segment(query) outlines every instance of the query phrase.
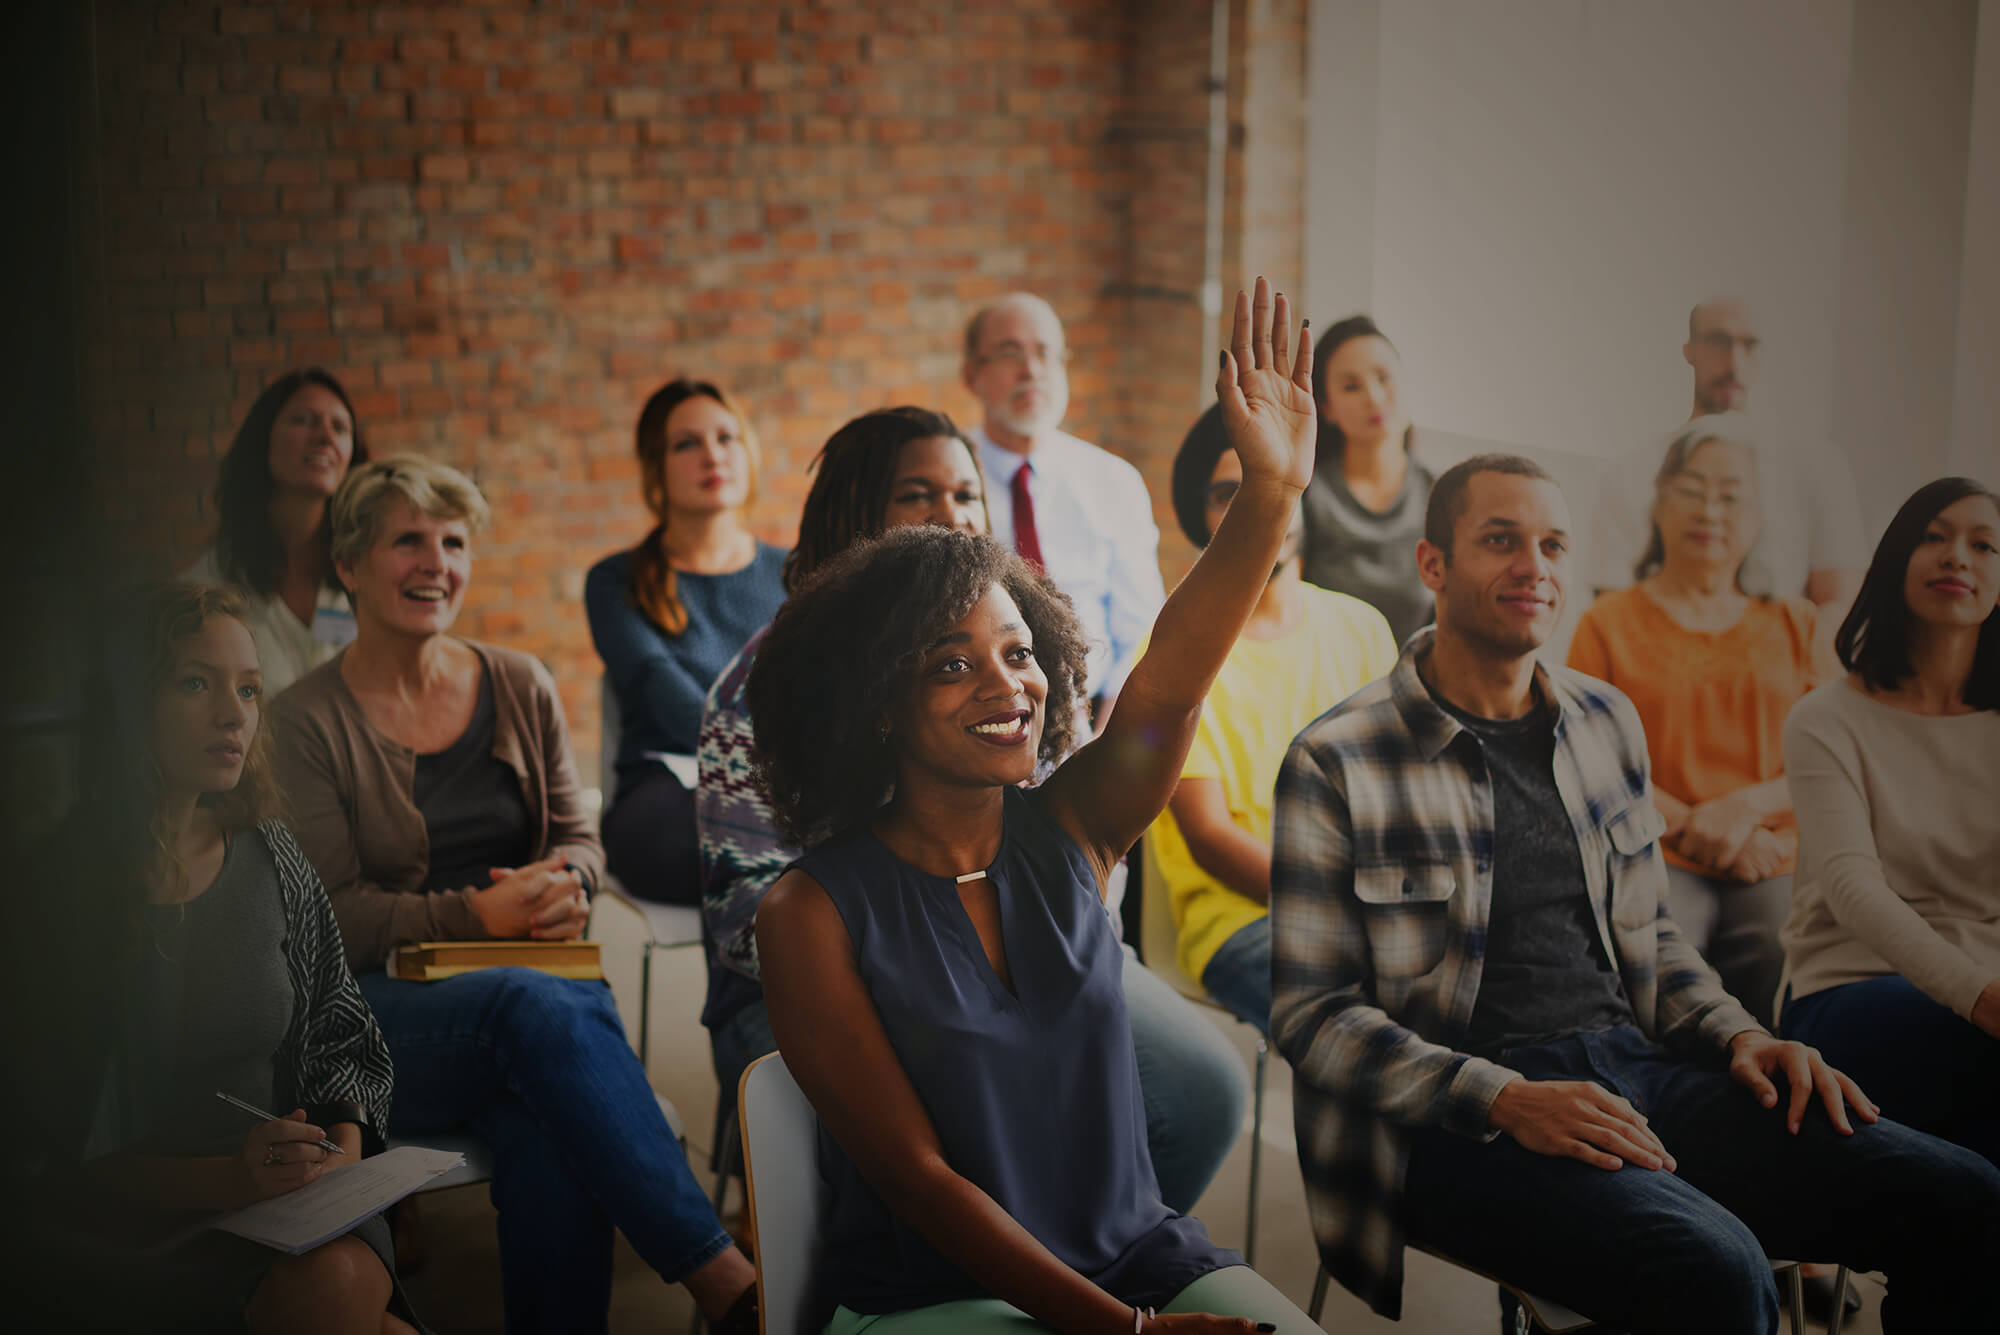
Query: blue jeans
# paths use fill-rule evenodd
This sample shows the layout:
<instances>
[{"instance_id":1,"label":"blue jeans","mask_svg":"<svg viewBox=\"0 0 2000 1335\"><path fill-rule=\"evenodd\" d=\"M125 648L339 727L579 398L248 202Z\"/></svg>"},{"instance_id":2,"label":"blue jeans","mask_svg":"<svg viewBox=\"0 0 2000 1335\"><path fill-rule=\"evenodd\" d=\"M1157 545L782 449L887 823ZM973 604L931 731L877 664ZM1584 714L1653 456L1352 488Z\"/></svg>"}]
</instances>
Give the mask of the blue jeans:
<instances>
[{"instance_id":1,"label":"blue jeans","mask_svg":"<svg viewBox=\"0 0 2000 1335\"><path fill-rule=\"evenodd\" d=\"M668 1282L678 1282L731 1245L695 1180L629 1045L605 983L564 979L530 969L499 967L428 983L393 980L376 971L357 979L388 1041L396 1072L390 1130L411 1139L466 1126L492 1146L505 1324L510 1332L603 1332L607 1329L614 1227L623 1231L636 1252Z\"/></svg>"},{"instance_id":2,"label":"blue jeans","mask_svg":"<svg viewBox=\"0 0 2000 1335\"><path fill-rule=\"evenodd\" d=\"M1194 1005L1145 968L1127 946L1122 975L1147 1121L1148 1150L1165 1204L1179 1213L1191 1211L1235 1144L1242 1125L1247 1099L1247 1074L1243 1061L1227 1038ZM762 997L710 1032L717 1079L730 1091L746 1065L775 1047Z\"/></svg>"},{"instance_id":3,"label":"blue jeans","mask_svg":"<svg viewBox=\"0 0 2000 1335\"><path fill-rule=\"evenodd\" d=\"M1973 1150L2000 1165L2000 1042L1937 1002L1899 974L1829 988L1787 1001L1783 1013L1783 1033L1820 1049L1827 1061L1850 1075L1891 1117Z\"/></svg>"},{"instance_id":4,"label":"blue jeans","mask_svg":"<svg viewBox=\"0 0 2000 1335\"><path fill-rule=\"evenodd\" d=\"M1768 1335L1778 1329L1777 1293L1767 1257L1816 1258L1889 1273L1881 1326L1886 1333L1991 1328L1990 1268L2000 1252L2000 1171L1970 1151L1885 1119L1842 1137L1815 1103L1796 1137L1786 1132L1782 1109L1766 1109L1717 1066L1692 1064L1654 1046L1635 1029L1625 1027L1501 1053L1499 1061L1533 1080L1591 1080L1629 1099L1677 1160L1676 1173L1628 1167L1609 1172L1574 1159L1538 1155L1505 1136L1482 1142L1429 1127L1412 1132L1404 1216L1411 1239L1634 1335Z\"/></svg>"},{"instance_id":5,"label":"blue jeans","mask_svg":"<svg viewBox=\"0 0 2000 1335\"><path fill-rule=\"evenodd\" d=\"M1272 997L1270 919L1267 914L1237 930L1216 950L1202 974L1201 984L1211 997L1237 1017L1255 1026L1268 1039Z\"/></svg>"}]
</instances>

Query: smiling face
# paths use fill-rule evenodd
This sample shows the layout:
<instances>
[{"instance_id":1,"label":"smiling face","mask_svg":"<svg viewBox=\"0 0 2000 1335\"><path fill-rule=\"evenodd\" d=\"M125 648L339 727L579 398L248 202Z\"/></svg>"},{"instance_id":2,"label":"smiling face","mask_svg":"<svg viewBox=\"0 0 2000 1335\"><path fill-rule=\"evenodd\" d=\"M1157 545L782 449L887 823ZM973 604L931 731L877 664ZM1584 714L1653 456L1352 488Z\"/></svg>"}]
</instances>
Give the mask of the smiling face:
<instances>
[{"instance_id":1,"label":"smiling face","mask_svg":"<svg viewBox=\"0 0 2000 1335\"><path fill-rule=\"evenodd\" d=\"M1740 567L1761 529L1754 458L1748 447L1718 439L1705 442L1688 454L1683 468L1660 487L1652 516L1661 540L1664 567L1688 571L1718 569L1733 572Z\"/></svg>"},{"instance_id":2,"label":"smiling face","mask_svg":"<svg viewBox=\"0 0 2000 1335\"><path fill-rule=\"evenodd\" d=\"M387 632L421 637L444 633L452 625L460 609L471 566L468 525L464 519L426 515L399 494L383 499L374 541L357 562L336 562L341 582L353 593L358 634Z\"/></svg>"},{"instance_id":3,"label":"smiling face","mask_svg":"<svg viewBox=\"0 0 2000 1335\"><path fill-rule=\"evenodd\" d=\"M1531 654L1547 641L1561 618L1567 569L1569 517L1561 490L1548 480L1494 472L1478 472L1468 478L1449 553L1426 541L1418 544L1419 575L1436 596L1439 633L1454 635L1485 659L1514 661Z\"/></svg>"},{"instance_id":4,"label":"smiling face","mask_svg":"<svg viewBox=\"0 0 2000 1335\"><path fill-rule=\"evenodd\" d=\"M167 679L155 689L152 719L151 750L166 791L189 796L234 790L243 774L244 762L260 723L262 687L256 648L248 629L233 616L214 614L207 617L198 631L175 640Z\"/></svg>"},{"instance_id":5,"label":"smiling face","mask_svg":"<svg viewBox=\"0 0 2000 1335\"><path fill-rule=\"evenodd\" d=\"M1912 614L1920 621L1941 627L1958 628L1977 627L1993 614L2000 591L2000 510L1989 496L1972 495L1952 503L1931 520L1907 567L1903 592Z\"/></svg>"},{"instance_id":6,"label":"smiling face","mask_svg":"<svg viewBox=\"0 0 2000 1335\"><path fill-rule=\"evenodd\" d=\"M955 786L990 787L1024 783L1034 775L1048 690L1048 679L1035 657L1032 634L1013 598L996 582L946 635L926 652L890 728L903 776L919 773Z\"/></svg>"},{"instance_id":7,"label":"smiling face","mask_svg":"<svg viewBox=\"0 0 2000 1335\"><path fill-rule=\"evenodd\" d=\"M1021 437L1034 438L1060 424L1067 411L1069 391L1066 364L1068 354L1061 323L1040 302L1012 301L999 304L981 319L977 347L963 369L964 383L982 403L987 421Z\"/></svg>"},{"instance_id":8,"label":"smiling face","mask_svg":"<svg viewBox=\"0 0 2000 1335\"><path fill-rule=\"evenodd\" d=\"M1323 400L1319 408L1329 422L1340 429L1346 441L1360 447L1373 446L1389 435L1400 440L1410 424L1401 406L1399 390L1400 363L1394 348L1381 336L1365 335L1343 341L1333 352L1325 371Z\"/></svg>"},{"instance_id":9,"label":"smiling face","mask_svg":"<svg viewBox=\"0 0 2000 1335\"><path fill-rule=\"evenodd\" d=\"M667 509L687 514L701 514L737 508L747 502L751 481L751 460L738 418L720 403L704 394L695 394L678 404L669 415L665 429L665 451L662 464Z\"/></svg>"},{"instance_id":10,"label":"smiling face","mask_svg":"<svg viewBox=\"0 0 2000 1335\"><path fill-rule=\"evenodd\" d=\"M281 408L270 432L268 461L274 489L331 497L346 476L353 452L353 420L341 398L325 386L309 382L290 397Z\"/></svg>"},{"instance_id":11,"label":"smiling face","mask_svg":"<svg viewBox=\"0 0 2000 1335\"><path fill-rule=\"evenodd\" d=\"M985 534L987 527L980 474L969 448L954 436L933 436L911 441L901 447L881 524L884 530L907 525L934 524L974 535Z\"/></svg>"}]
</instances>

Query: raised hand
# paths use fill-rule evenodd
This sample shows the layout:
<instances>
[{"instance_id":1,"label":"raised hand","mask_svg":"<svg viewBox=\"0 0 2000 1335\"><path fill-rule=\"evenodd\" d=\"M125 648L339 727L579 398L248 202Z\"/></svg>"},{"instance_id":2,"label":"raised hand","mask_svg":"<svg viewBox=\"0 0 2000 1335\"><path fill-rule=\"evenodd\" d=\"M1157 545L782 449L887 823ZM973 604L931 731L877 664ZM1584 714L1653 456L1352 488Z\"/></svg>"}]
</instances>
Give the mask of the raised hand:
<instances>
[{"instance_id":1,"label":"raised hand","mask_svg":"<svg viewBox=\"0 0 2000 1335\"><path fill-rule=\"evenodd\" d=\"M1280 480L1302 492L1312 478L1318 416L1311 389L1312 346L1307 326L1298 328L1296 354L1292 352L1291 310L1283 293L1274 295L1267 280L1260 276L1255 283L1253 296L1238 292L1230 347L1222 353L1217 389L1224 424L1247 478L1259 476Z\"/></svg>"}]
</instances>

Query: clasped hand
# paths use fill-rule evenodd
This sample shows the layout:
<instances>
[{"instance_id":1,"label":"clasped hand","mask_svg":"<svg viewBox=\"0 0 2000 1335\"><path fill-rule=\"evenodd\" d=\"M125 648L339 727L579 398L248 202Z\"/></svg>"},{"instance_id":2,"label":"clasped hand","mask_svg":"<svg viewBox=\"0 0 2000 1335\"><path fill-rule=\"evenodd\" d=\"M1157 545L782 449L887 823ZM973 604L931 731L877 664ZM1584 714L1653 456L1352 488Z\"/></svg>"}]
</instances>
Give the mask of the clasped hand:
<instances>
[{"instance_id":1,"label":"clasped hand","mask_svg":"<svg viewBox=\"0 0 2000 1335\"><path fill-rule=\"evenodd\" d=\"M582 936L590 908L582 887L581 873L570 867L560 855L515 868L491 868L492 884L469 895L470 904L490 939L566 940Z\"/></svg>"},{"instance_id":2,"label":"clasped hand","mask_svg":"<svg viewBox=\"0 0 2000 1335\"><path fill-rule=\"evenodd\" d=\"M1489 1124L1529 1150L1554 1157L1572 1157L1611 1171L1630 1163L1648 1169L1675 1171L1677 1161L1631 1102L1591 1081L1532 1081L1522 1077L1504 1086L1489 1109ZM1781 1097L1772 1076L1783 1074L1791 1092L1785 1112L1789 1132L1797 1134L1810 1101L1817 1093L1838 1132L1852 1134L1849 1107L1866 1123L1877 1121L1880 1111L1850 1078L1829 1066L1815 1049L1751 1029L1731 1039L1729 1074L1766 1108L1777 1109Z\"/></svg>"}]
</instances>

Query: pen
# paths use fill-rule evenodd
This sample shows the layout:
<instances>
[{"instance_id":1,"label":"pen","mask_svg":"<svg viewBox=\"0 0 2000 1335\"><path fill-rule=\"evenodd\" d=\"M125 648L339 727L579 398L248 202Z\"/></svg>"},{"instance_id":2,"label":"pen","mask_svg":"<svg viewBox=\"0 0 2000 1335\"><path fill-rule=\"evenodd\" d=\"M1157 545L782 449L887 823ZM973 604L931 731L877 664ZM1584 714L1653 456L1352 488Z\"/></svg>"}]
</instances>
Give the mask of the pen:
<instances>
[{"instance_id":1,"label":"pen","mask_svg":"<svg viewBox=\"0 0 2000 1335\"><path fill-rule=\"evenodd\" d=\"M251 1104L222 1091L217 1091L215 1096L231 1105L264 1121L277 1121L282 1119ZM345 1155L345 1150L328 1139L322 1138L318 1143L319 1148L330 1152Z\"/></svg>"}]
</instances>

